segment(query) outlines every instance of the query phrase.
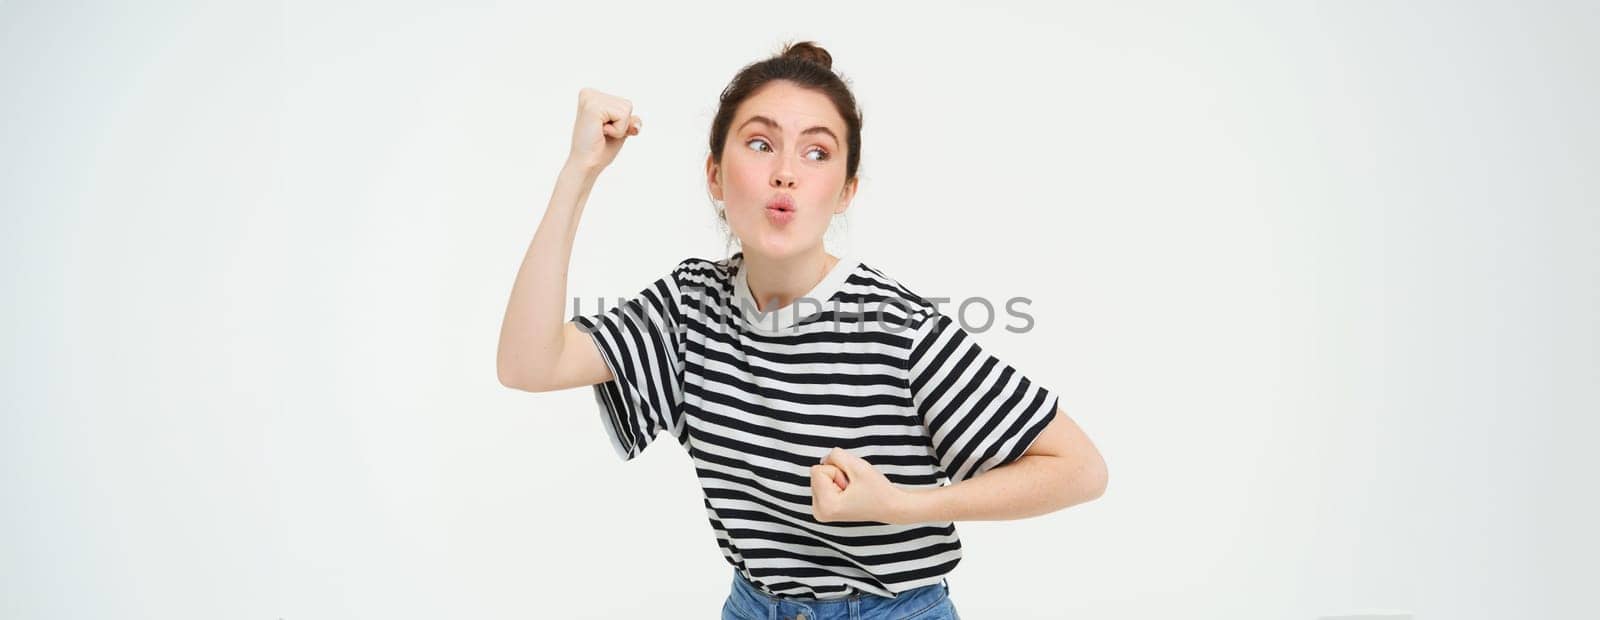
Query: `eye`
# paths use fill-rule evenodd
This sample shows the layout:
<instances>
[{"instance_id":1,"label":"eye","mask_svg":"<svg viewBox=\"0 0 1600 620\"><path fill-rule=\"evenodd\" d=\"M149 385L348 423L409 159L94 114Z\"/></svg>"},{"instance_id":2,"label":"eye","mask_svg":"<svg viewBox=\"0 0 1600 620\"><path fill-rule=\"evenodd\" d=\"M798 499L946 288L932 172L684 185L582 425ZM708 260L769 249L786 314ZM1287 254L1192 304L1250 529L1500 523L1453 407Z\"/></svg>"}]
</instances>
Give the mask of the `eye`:
<instances>
[{"instance_id":1,"label":"eye","mask_svg":"<svg viewBox=\"0 0 1600 620\"><path fill-rule=\"evenodd\" d=\"M823 161L830 158L830 154L824 149L817 147L806 152L808 156L812 153L816 153L820 156L811 159L814 161Z\"/></svg>"},{"instance_id":2,"label":"eye","mask_svg":"<svg viewBox=\"0 0 1600 620\"><path fill-rule=\"evenodd\" d=\"M766 150L770 151L770 146L765 139L761 138L752 138L746 141L746 146L750 146L750 145L755 143L759 143L766 146ZM763 149L757 148L754 150L760 151Z\"/></svg>"}]
</instances>

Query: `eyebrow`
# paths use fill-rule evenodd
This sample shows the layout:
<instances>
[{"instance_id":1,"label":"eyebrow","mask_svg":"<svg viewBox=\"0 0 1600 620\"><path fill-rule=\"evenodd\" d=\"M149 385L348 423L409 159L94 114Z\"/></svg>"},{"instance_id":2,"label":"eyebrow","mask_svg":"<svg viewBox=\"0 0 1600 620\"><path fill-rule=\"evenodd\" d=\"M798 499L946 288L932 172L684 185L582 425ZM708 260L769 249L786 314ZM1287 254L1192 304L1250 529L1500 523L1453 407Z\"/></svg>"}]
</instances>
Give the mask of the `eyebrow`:
<instances>
[{"instance_id":1,"label":"eyebrow","mask_svg":"<svg viewBox=\"0 0 1600 620\"><path fill-rule=\"evenodd\" d=\"M764 116L756 115L748 119L740 125L736 132L743 129L747 125L751 123L761 123L769 126L776 130L781 131L782 127L774 120ZM840 142L836 134L828 128L823 126L814 126L799 132L802 136L811 134L820 133L826 134L832 138L836 144Z\"/></svg>"}]
</instances>

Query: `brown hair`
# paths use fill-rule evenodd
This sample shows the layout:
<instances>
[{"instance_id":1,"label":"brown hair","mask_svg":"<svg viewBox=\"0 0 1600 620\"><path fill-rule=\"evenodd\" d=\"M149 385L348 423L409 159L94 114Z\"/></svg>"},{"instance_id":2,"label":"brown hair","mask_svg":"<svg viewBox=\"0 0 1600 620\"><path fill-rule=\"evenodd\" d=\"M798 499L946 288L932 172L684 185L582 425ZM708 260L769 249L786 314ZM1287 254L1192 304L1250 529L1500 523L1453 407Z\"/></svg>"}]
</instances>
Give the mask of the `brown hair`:
<instances>
[{"instance_id":1,"label":"brown hair","mask_svg":"<svg viewBox=\"0 0 1600 620\"><path fill-rule=\"evenodd\" d=\"M709 140L711 155L716 162L720 163L728 133L738 107L762 87L775 80L787 80L800 87L816 91L830 98L846 125L846 183L856 177L860 159L862 116L855 99L843 78L831 69L832 57L825 49L810 41L788 43L779 54L750 64L740 70L721 93L719 107L713 121Z\"/></svg>"}]
</instances>

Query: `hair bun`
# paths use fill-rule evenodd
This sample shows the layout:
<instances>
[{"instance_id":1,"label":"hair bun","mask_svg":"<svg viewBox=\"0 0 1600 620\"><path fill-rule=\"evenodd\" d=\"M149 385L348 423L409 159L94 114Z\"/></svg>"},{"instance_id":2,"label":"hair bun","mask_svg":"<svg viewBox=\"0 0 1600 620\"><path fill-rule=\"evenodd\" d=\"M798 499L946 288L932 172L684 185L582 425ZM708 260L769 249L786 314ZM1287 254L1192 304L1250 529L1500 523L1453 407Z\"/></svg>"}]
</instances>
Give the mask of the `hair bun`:
<instances>
[{"instance_id":1,"label":"hair bun","mask_svg":"<svg viewBox=\"0 0 1600 620\"><path fill-rule=\"evenodd\" d=\"M831 70L832 57L825 49L810 41L801 41L786 45L780 56L798 58L819 65L824 68Z\"/></svg>"}]
</instances>

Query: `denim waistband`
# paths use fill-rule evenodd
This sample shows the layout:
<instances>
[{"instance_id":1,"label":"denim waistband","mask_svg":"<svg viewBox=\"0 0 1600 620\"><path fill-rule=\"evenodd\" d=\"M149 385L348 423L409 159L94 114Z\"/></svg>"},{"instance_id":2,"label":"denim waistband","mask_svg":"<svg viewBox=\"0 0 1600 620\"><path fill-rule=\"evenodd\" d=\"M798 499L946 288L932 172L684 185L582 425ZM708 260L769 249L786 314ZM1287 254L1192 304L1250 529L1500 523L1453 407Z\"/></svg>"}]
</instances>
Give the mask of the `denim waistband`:
<instances>
[{"instance_id":1,"label":"denim waistband","mask_svg":"<svg viewBox=\"0 0 1600 620\"><path fill-rule=\"evenodd\" d=\"M749 617L758 620L792 618L802 615L808 620L856 619L866 617L897 617L908 616L939 604L949 597L948 579L942 579L940 583L926 585L897 593L895 597L886 597L868 592L854 592L840 597L824 599L801 597L773 596L762 591L736 568L733 572L733 584L729 602Z\"/></svg>"}]
</instances>

